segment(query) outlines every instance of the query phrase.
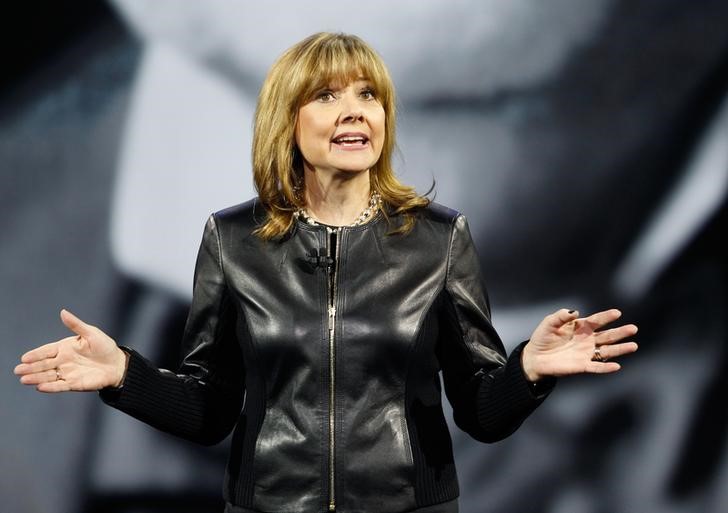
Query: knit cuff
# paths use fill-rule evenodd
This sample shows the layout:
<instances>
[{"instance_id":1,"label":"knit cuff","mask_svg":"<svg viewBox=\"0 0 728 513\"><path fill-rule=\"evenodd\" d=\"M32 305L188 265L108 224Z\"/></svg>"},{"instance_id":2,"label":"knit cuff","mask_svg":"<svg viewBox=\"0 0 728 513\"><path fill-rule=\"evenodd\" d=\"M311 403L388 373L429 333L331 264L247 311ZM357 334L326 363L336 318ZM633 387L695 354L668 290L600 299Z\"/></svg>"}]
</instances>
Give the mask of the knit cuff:
<instances>
[{"instance_id":1,"label":"knit cuff","mask_svg":"<svg viewBox=\"0 0 728 513\"><path fill-rule=\"evenodd\" d=\"M514 349L509 356L505 366L493 371L482 380L477 396L477 415L482 426L494 422L503 415L513 415L524 418L539 405L548 396L555 386L557 379L553 377L545 378L536 383L529 382L526 377L521 364L521 353L526 342L522 342Z\"/></svg>"},{"instance_id":2,"label":"knit cuff","mask_svg":"<svg viewBox=\"0 0 728 513\"><path fill-rule=\"evenodd\" d=\"M148 380L150 364L147 360L134 350L124 346L120 346L122 350L129 354L129 361L121 387L107 387L99 390L99 397L107 404L113 407L119 408L127 399L129 395L133 395L135 391L142 389L144 383Z\"/></svg>"}]
</instances>

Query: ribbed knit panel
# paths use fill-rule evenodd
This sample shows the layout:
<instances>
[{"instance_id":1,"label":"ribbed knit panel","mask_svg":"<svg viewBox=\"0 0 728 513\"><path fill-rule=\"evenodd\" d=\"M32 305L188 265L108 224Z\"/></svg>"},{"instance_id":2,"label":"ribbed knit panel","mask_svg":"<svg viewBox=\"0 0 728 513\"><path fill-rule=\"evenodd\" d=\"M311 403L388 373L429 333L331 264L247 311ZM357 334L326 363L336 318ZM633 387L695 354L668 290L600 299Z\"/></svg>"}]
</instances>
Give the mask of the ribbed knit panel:
<instances>
[{"instance_id":1,"label":"ribbed knit panel","mask_svg":"<svg viewBox=\"0 0 728 513\"><path fill-rule=\"evenodd\" d=\"M266 395L263 377L259 372L250 372L246 370L245 394L244 408L239 418L234 432L226 469L223 490L223 496L226 502L247 508L253 508L253 501L255 477L253 472L257 435L262 425L265 412L265 399ZM239 343L246 348L251 347L249 329L244 315L238 315L236 321L236 331L239 335ZM248 355L247 361L248 365L255 360L254 356Z\"/></svg>"},{"instance_id":2,"label":"ribbed knit panel","mask_svg":"<svg viewBox=\"0 0 728 513\"><path fill-rule=\"evenodd\" d=\"M438 467L429 466L424 460L419 441L417 436L413 434L413 445L417 446L417 450L413 449L413 457L415 465L416 478L415 485L415 495L417 506L422 507L440 503L459 497L459 488L454 463L443 464Z\"/></svg>"},{"instance_id":3,"label":"ribbed knit panel","mask_svg":"<svg viewBox=\"0 0 728 513\"><path fill-rule=\"evenodd\" d=\"M224 439L234 419L215 418L216 422L211 422L210 415L218 417L223 414L218 412L231 412L231 406L224 404L225 398L232 404L236 399L220 397L220 394L208 389L209 385L203 384L191 377L183 378L168 371L159 369L135 351L129 350L130 357L129 364L123 386L119 389L105 389L98 392L104 402L158 429L192 441L208 445L217 443Z\"/></svg>"},{"instance_id":4,"label":"ribbed knit panel","mask_svg":"<svg viewBox=\"0 0 728 513\"><path fill-rule=\"evenodd\" d=\"M500 440L511 434L521 425L523 421L543 400L555 385L556 379L548 379L539 383L538 393L526 379L522 369L520 360L525 341L514 349L508 359L505 366L491 372L483 378L477 393L477 418L481 429L489 434L490 441Z\"/></svg>"},{"instance_id":5,"label":"ribbed knit panel","mask_svg":"<svg viewBox=\"0 0 728 513\"><path fill-rule=\"evenodd\" d=\"M412 448L415 477L415 499L418 507L438 504L458 497L459 490L448 429L439 400L427 405L417 399L419 391L414 388L418 377L414 368L410 370L406 387L407 423ZM423 351L432 353L432 349L427 347L429 340L437 334L437 326L436 317L431 309L426 316L420 329L414 349L413 361L419 361ZM437 396L440 397L439 376L434 376L437 381Z\"/></svg>"},{"instance_id":6,"label":"ribbed knit panel","mask_svg":"<svg viewBox=\"0 0 728 513\"><path fill-rule=\"evenodd\" d=\"M253 508L253 501L255 477L253 471L254 467L255 447L258 433L262 424L265 410L264 392L260 384L256 383L248 383L245 408L245 414L241 416L232 441L227 469L226 468L223 496L227 502L249 508Z\"/></svg>"}]
</instances>

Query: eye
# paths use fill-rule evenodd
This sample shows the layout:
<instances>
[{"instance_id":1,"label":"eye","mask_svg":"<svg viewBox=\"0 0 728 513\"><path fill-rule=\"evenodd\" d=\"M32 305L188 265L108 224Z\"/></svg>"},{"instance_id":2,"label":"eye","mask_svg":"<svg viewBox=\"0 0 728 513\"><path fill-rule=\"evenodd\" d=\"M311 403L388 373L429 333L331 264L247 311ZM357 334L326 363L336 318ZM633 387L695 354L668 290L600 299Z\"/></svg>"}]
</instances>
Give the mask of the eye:
<instances>
[{"instance_id":1,"label":"eye","mask_svg":"<svg viewBox=\"0 0 728 513\"><path fill-rule=\"evenodd\" d=\"M371 88L366 88L360 91L360 97L365 100L376 100L376 96L375 91Z\"/></svg>"},{"instance_id":2,"label":"eye","mask_svg":"<svg viewBox=\"0 0 728 513\"><path fill-rule=\"evenodd\" d=\"M316 94L316 100L324 103L328 103L334 101L336 98L334 93L330 90L323 90Z\"/></svg>"}]
</instances>

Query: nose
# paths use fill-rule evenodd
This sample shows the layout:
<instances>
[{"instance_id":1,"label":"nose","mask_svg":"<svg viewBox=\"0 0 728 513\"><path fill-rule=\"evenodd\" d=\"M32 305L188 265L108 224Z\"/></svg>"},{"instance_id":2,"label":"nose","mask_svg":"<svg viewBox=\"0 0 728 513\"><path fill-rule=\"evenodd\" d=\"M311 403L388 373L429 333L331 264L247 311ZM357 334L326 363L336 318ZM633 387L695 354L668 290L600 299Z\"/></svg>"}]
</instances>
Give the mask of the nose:
<instances>
[{"instance_id":1,"label":"nose","mask_svg":"<svg viewBox=\"0 0 728 513\"><path fill-rule=\"evenodd\" d=\"M364 113L362 107L352 95L347 94L342 97L341 108L342 108L339 119L339 123L349 123L357 121L364 122Z\"/></svg>"},{"instance_id":2,"label":"nose","mask_svg":"<svg viewBox=\"0 0 728 513\"><path fill-rule=\"evenodd\" d=\"M343 115L340 122L343 123L349 123L355 121L364 121L364 117L363 113L359 110L355 111L357 112L353 111L345 115Z\"/></svg>"}]
</instances>

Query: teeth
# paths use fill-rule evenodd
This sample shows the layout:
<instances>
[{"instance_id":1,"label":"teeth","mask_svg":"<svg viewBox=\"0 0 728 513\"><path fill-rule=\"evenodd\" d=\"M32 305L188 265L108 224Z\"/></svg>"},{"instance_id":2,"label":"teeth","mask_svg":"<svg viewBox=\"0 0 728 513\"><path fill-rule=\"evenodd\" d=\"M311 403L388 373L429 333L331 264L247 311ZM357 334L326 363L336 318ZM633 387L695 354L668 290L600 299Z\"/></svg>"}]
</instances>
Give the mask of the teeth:
<instances>
[{"instance_id":1,"label":"teeth","mask_svg":"<svg viewBox=\"0 0 728 513\"><path fill-rule=\"evenodd\" d=\"M361 142L361 143L365 142L365 139L361 137L339 137L334 140L334 142L339 143L350 143Z\"/></svg>"}]
</instances>

